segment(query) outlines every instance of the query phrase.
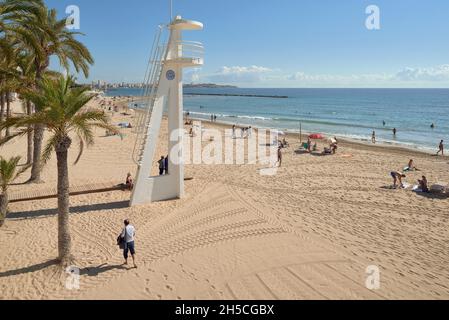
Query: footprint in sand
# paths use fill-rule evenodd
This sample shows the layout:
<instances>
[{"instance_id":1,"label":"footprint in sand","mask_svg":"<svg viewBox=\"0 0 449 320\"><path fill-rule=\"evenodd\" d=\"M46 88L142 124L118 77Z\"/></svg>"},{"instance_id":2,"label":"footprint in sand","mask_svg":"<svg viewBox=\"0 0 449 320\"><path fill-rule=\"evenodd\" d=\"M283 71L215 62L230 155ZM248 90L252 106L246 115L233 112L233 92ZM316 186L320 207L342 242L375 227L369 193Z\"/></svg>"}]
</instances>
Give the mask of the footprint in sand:
<instances>
[{"instance_id":1,"label":"footprint in sand","mask_svg":"<svg viewBox=\"0 0 449 320\"><path fill-rule=\"evenodd\" d=\"M166 287L167 290L172 291L174 290L172 286L168 285Z\"/></svg>"}]
</instances>

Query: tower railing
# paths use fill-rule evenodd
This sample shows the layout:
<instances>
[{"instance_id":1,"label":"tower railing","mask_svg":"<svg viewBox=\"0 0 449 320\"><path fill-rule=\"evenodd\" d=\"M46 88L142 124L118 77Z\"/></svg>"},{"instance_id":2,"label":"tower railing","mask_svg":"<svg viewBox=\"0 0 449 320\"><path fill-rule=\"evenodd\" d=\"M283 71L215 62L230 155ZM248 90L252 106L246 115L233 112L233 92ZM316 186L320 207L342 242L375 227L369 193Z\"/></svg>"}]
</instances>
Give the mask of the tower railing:
<instances>
[{"instance_id":1,"label":"tower railing","mask_svg":"<svg viewBox=\"0 0 449 320\"><path fill-rule=\"evenodd\" d=\"M182 60L180 61L185 61L185 59L189 59L194 64L202 65L204 60L204 47L202 43L194 41L180 41L175 43L176 48L177 52L177 58Z\"/></svg>"},{"instance_id":2,"label":"tower railing","mask_svg":"<svg viewBox=\"0 0 449 320\"><path fill-rule=\"evenodd\" d=\"M141 159L144 146L146 142L148 129L151 118L151 114L153 109L158 86L162 70L162 66L167 50L167 46L161 43L161 38L164 31L164 27L159 25L159 29L155 36L151 53L146 72L145 83L142 93L144 104L143 111L138 113L137 121L135 127L136 138L132 156L133 160L136 164L140 164Z\"/></svg>"}]
</instances>

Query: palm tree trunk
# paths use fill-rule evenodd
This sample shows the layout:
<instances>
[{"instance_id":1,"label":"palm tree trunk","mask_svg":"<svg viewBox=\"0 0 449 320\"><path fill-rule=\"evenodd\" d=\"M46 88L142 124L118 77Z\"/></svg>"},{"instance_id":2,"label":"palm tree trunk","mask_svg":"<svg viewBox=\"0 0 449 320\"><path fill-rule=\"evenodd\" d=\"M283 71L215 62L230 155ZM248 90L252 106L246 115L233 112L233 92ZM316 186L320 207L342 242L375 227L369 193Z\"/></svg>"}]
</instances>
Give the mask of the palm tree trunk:
<instances>
[{"instance_id":1,"label":"palm tree trunk","mask_svg":"<svg viewBox=\"0 0 449 320\"><path fill-rule=\"evenodd\" d=\"M5 191L1 194L0 195L0 226L1 228L4 224L6 219L8 204L9 200L7 191Z\"/></svg>"},{"instance_id":2,"label":"palm tree trunk","mask_svg":"<svg viewBox=\"0 0 449 320\"><path fill-rule=\"evenodd\" d=\"M31 176L27 183L41 183L41 157L43 137L44 131L44 127L39 124L34 125L33 144L33 162L31 172Z\"/></svg>"},{"instance_id":3,"label":"palm tree trunk","mask_svg":"<svg viewBox=\"0 0 449 320\"><path fill-rule=\"evenodd\" d=\"M71 144L71 140L69 137L65 136L57 143L55 147L57 158L58 181L57 185L58 195L58 250L60 263L65 267L70 265L73 259L71 255L71 241L69 225L69 183L68 160L68 150Z\"/></svg>"},{"instance_id":4,"label":"palm tree trunk","mask_svg":"<svg viewBox=\"0 0 449 320\"><path fill-rule=\"evenodd\" d=\"M41 161L41 157L42 147L44 132L44 127L41 125L34 125L33 144L33 160L30 180L29 178L28 183L42 183L41 176L41 168L42 170ZM42 75L45 70L45 68L41 66L36 61L37 65L36 78L36 83L42 79Z\"/></svg>"},{"instance_id":5,"label":"palm tree trunk","mask_svg":"<svg viewBox=\"0 0 449 320\"><path fill-rule=\"evenodd\" d=\"M5 107L5 103L4 94L2 93L0 93L0 123L3 122L4 116ZM0 138L2 137L1 130L0 132Z\"/></svg>"},{"instance_id":6,"label":"palm tree trunk","mask_svg":"<svg viewBox=\"0 0 449 320\"><path fill-rule=\"evenodd\" d=\"M33 162L33 131L31 130L31 126L28 126L27 141L27 157L26 164L29 165ZM29 117L32 113L32 107L31 102L27 100L26 103L27 114Z\"/></svg>"},{"instance_id":7,"label":"palm tree trunk","mask_svg":"<svg viewBox=\"0 0 449 320\"><path fill-rule=\"evenodd\" d=\"M11 116L11 104L10 106L11 101L10 96L10 92L6 92L5 96L6 100L6 119L9 119ZM6 128L6 137L9 137L10 135L10 127Z\"/></svg>"}]
</instances>

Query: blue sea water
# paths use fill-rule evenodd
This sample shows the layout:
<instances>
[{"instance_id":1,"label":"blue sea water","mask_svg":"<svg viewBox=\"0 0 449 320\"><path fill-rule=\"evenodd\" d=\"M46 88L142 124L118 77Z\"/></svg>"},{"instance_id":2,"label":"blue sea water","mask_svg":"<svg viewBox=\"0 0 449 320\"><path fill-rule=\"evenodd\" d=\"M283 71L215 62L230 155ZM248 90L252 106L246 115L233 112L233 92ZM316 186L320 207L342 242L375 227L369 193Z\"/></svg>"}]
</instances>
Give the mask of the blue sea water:
<instances>
[{"instance_id":1,"label":"blue sea water","mask_svg":"<svg viewBox=\"0 0 449 320\"><path fill-rule=\"evenodd\" d=\"M361 140L371 140L371 135L374 129L379 142L402 145L407 147L431 150L435 150L440 140L443 139L449 142L449 89L258 89L224 88L215 89L203 88L185 89L184 110L190 112L192 118L209 119L211 114L216 114L219 122L242 125L251 125L257 127L274 128L298 133L301 125L303 132L311 132ZM289 96L287 99L219 96L200 96L196 93L263 95ZM141 94L140 89L121 89L108 92L108 95L137 96ZM392 133L392 128L397 128L397 136ZM435 129L431 128L431 123L435 124Z\"/></svg>"}]
</instances>

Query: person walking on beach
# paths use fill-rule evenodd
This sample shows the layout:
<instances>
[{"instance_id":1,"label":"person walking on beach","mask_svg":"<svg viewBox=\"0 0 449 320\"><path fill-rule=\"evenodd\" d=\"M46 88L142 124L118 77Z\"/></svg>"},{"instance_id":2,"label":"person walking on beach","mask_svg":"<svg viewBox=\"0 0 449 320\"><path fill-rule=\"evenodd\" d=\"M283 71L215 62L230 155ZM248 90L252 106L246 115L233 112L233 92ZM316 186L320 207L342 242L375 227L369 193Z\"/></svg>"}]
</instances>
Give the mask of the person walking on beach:
<instances>
[{"instance_id":1,"label":"person walking on beach","mask_svg":"<svg viewBox=\"0 0 449 320\"><path fill-rule=\"evenodd\" d=\"M375 144L376 144L376 133L377 132L373 131L372 136L372 143Z\"/></svg>"},{"instance_id":2,"label":"person walking on beach","mask_svg":"<svg viewBox=\"0 0 449 320\"><path fill-rule=\"evenodd\" d=\"M159 161L158 160L159 168L159 174L161 177L164 173L165 169L165 158L163 155Z\"/></svg>"},{"instance_id":3,"label":"person walking on beach","mask_svg":"<svg viewBox=\"0 0 449 320\"><path fill-rule=\"evenodd\" d=\"M439 152L438 150L437 154L438 156L441 151L441 153L444 157L444 142L442 139L439 145Z\"/></svg>"},{"instance_id":4,"label":"person walking on beach","mask_svg":"<svg viewBox=\"0 0 449 320\"><path fill-rule=\"evenodd\" d=\"M130 252L132 257L134 268L137 268L136 260L135 245L135 227L130 224L130 220L126 219L124 222L125 227L123 229L120 236L124 244L123 254L125 260L124 265L128 265L128 256Z\"/></svg>"},{"instance_id":5,"label":"person walking on beach","mask_svg":"<svg viewBox=\"0 0 449 320\"><path fill-rule=\"evenodd\" d=\"M236 138L236 125L233 125L232 130L232 137L235 138Z\"/></svg>"},{"instance_id":6,"label":"person walking on beach","mask_svg":"<svg viewBox=\"0 0 449 320\"><path fill-rule=\"evenodd\" d=\"M281 167L282 165L282 147L279 147L278 150L278 159L276 165L277 163L278 167Z\"/></svg>"}]
</instances>

